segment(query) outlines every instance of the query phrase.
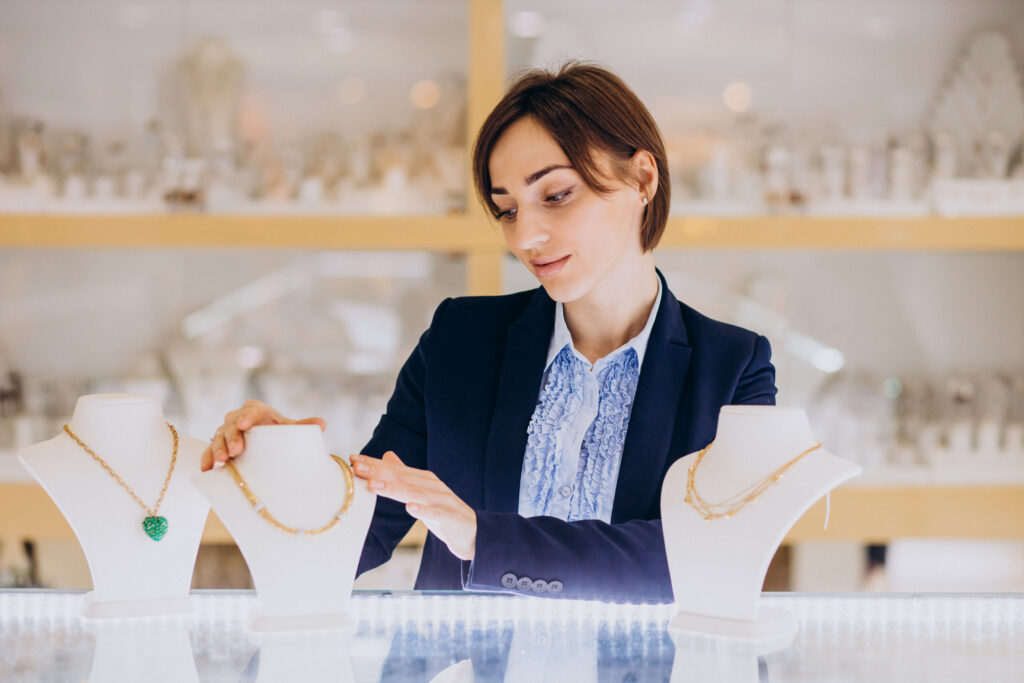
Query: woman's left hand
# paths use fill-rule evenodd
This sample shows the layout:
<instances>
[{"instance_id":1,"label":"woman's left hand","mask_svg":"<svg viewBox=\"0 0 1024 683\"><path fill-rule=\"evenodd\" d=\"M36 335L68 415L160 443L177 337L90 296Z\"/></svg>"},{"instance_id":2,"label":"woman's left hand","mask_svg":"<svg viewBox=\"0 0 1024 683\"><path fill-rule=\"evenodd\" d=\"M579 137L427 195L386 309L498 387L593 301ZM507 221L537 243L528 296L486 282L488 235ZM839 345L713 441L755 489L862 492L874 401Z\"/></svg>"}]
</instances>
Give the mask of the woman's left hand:
<instances>
[{"instance_id":1,"label":"woman's left hand","mask_svg":"<svg viewBox=\"0 0 1024 683\"><path fill-rule=\"evenodd\" d=\"M466 504L430 471L406 467L394 452L388 450L381 459L360 455L351 456L356 475L366 480L369 491L406 504L406 511L413 517L422 521L433 534L446 544L453 554L463 560L472 560L475 554L475 542L477 523L475 511Z\"/></svg>"}]
</instances>

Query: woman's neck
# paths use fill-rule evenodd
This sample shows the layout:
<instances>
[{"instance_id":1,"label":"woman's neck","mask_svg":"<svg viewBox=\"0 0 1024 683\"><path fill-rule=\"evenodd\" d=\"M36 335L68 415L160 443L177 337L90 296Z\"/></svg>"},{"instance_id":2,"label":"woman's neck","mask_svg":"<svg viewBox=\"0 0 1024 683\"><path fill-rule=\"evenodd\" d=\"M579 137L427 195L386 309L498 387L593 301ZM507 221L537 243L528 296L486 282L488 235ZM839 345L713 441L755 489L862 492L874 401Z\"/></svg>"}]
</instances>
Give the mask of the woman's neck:
<instances>
[{"instance_id":1,"label":"woman's neck","mask_svg":"<svg viewBox=\"0 0 1024 683\"><path fill-rule=\"evenodd\" d=\"M610 272L584 297L564 304L565 321L576 349L593 362L620 347L642 331L649 317L657 297L659 283L651 252L647 252L636 259L622 262L617 268Z\"/></svg>"}]
</instances>

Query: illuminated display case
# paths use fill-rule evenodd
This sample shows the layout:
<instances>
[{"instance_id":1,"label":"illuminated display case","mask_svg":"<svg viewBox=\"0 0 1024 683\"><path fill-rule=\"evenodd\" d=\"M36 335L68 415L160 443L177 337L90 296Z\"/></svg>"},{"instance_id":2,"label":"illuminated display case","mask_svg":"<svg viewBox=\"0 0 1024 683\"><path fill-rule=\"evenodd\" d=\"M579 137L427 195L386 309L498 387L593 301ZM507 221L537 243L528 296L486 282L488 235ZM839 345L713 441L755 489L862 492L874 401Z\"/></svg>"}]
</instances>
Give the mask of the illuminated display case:
<instances>
[{"instance_id":1,"label":"illuminated display case","mask_svg":"<svg viewBox=\"0 0 1024 683\"><path fill-rule=\"evenodd\" d=\"M931 681L1016 680L1024 668L1024 595L917 595L861 596L765 594L763 604L791 611L801 628L793 641L781 649L764 653L737 642L670 633L666 628L672 606L613 604L481 594L357 593L353 600L353 630L257 634L245 630L244 620L255 599L247 592L198 592L195 618L105 622L84 621L75 616L81 595L71 593L0 591L0 677L5 681L70 680L119 682L144 680L245 681L288 680L392 681L579 681L777 681L926 680Z\"/></svg>"}]
</instances>

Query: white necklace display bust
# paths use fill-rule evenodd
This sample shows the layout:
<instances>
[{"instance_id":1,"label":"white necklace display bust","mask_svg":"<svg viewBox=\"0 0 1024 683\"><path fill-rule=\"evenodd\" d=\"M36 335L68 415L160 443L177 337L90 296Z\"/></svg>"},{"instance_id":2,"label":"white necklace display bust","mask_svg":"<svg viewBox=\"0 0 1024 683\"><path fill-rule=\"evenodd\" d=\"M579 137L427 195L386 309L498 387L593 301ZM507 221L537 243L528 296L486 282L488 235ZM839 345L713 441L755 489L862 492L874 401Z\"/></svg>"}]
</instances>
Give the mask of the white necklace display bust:
<instances>
[{"instance_id":1,"label":"white necklace display bust","mask_svg":"<svg viewBox=\"0 0 1024 683\"><path fill-rule=\"evenodd\" d=\"M191 612L193 608L188 596L195 561L209 507L187 478L199 468L204 442L180 437L175 469L158 513L168 521L167 534L158 542L146 535L141 523L147 513L117 481L65 432L51 439L19 451L19 460L52 498L78 538L89 566L93 588L83 599L82 615L95 618L156 616ZM173 439L157 399L151 396L126 394L97 394L80 397L68 427L118 474L148 507L155 506L172 461Z\"/></svg>"},{"instance_id":2,"label":"white necklace display bust","mask_svg":"<svg viewBox=\"0 0 1024 683\"><path fill-rule=\"evenodd\" d=\"M249 628L259 631L345 627L350 624L349 601L359 559L377 498L357 478L353 503L337 525L320 535L295 536L276 529L254 509L226 468L219 467L192 477L238 544L251 573L261 606L250 615ZM343 503L347 488L344 473L326 449L320 428L316 425L255 426L246 432L246 450L232 462L269 513L284 525L298 529L318 528L330 521Z\"/></svg>"},{"instance_id":3,"label":"white necklace display bust","mask_svg":"<svg viewBox=\"0 0 1024 683\"><path fill-rule=\"evenodd\" d=\"M785 639L796 633L795 621L785 613L777 614L758 607L763 582L772 557L790 529L813 503L844 481L861 473L860 466L818 448L801 459L754 501L737 510L733 517L708 521L685 501L688 469L696 460L694 453L675 462L666 474L662 494L662 520L667 556L678 613L670 626L675 629L755 640ZM695 472L694 487L703 499L714 502L727 500L773 472L817 443L803 409L768 406L724 406L720 412L716 438Z\"/></svg>"}]
</instances>

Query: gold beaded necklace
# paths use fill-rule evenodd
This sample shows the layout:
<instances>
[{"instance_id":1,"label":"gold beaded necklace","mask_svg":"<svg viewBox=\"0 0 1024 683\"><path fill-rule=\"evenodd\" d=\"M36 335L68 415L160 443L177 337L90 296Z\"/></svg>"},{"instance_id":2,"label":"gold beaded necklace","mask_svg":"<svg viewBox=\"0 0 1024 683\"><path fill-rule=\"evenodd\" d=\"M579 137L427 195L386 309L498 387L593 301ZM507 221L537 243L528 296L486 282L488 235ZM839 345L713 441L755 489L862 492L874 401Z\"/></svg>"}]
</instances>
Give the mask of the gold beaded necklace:
<instances>
[{"instance_id":1,"label":"gold beaded necklace","mask_svg":"<svg viewBox=\"0 0 1024 683\"><path fill-rule=\"evenodd\" d=\"M351 468L345 460L333 454L329 454L342 469L346 482L346 495L344 503L327 524L315 529L297 529L283 524L271 514L260 500L252 491L233 463L229 461L224 464L256 512L274 527L281 531L300 538L306 535L316 535L324 533L335 526L349 509L354 498L355 490L354 476Z\"/></svg>"},{"instance_id":2,"label":"gold beaded necklace","mask_svg":"<svg viewBox=\"0 0 1024 683\"><path fill-rule=\"evenodd\" d=\"M168 421L167 424L173 436L173 448L170 466L158 499L154 507L150 509L118 474L71 430L68 424L63 424L63 429L69 436L107 471L134 499L148 513L142 522L143 529L148 536L155 541L161 541L168 529L168 523L166 517L158 516L159 509L166 493L175 467L179 441L177 431Z\"/></svg>"},{"instance_id":3,"label":"gold beaded necklace","mask_svg":"<svg viewBox=\"0 0 1024 683\"><path fill-rule=\"evenodd\" d=\"M708 451L715 441L713 441L699 452L695 462L689 467L685 501L693 507L707 521L722 518L731 518L740 510L750 503L756 502L762 493L782 478L784 473L804 457L822 446L820 442L804 451L775 470L736 494L719 503L711 503L700 496L696 489L695 481L696 471Z\"/></svg>"}]
</instances>

